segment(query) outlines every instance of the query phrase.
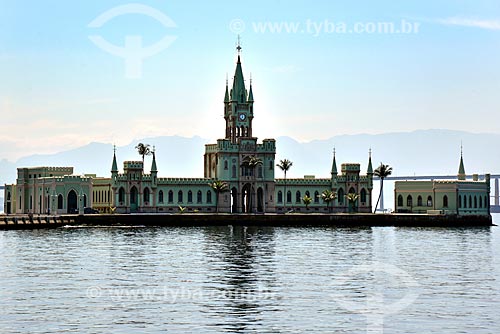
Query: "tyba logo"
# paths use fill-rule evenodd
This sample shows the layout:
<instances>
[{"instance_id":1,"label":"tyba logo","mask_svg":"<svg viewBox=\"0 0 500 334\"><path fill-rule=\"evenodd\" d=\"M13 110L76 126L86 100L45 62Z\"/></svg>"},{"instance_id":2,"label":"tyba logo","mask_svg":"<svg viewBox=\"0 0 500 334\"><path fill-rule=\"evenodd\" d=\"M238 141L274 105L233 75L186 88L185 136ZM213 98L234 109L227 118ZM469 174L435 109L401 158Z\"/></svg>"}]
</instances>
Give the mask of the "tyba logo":
<instances>
[{"instance_id":1,"label":"tyba logo","mask_svg":"<svg viewBox=\"0 0 500 334\"><path fill-rule=\"evenodd\" d=\"M143 47L142 42L142 36L134 35L129 35L125 36L125 41L124 46L118 46L110 43L102 37L98 35L90 35L89 38L94 44L106 52L125 59L125 77L130 78L139 78L142 74L142 66L143 60L159 53L170 46L177 38L177 36L166 35L156 43L149 46ZM160 22L165 28L176 28L175 22L163 13L156 9L142 4L127 4L112 8L103 13L89 23L88 28L97 28L101 27L106 23L116 17L128 14L142 14L153 18Z\"/></svg>"}]
</instances>

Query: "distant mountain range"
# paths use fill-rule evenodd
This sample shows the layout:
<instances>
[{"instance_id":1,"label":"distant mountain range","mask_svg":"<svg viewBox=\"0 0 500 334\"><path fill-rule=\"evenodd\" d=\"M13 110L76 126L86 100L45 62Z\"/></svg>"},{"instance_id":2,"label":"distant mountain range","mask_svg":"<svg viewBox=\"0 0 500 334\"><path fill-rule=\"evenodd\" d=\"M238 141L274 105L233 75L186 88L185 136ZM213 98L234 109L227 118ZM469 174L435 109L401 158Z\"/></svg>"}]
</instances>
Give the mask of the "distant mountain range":
<instances>
[{"instance_id":1,"label":"distant mountain range","mask_svg":"<svg viewBox=\"0 0 500 334\"><path fill-rule=\"evenodd\" d=\"M477 134L459 131L441 130L419 130L414 132L371 135L365 134L336 136L326 140L317 140L301 143L289 137L277 137L277 154L276 161L286 158L294 162L288 177L301 177L305 175L314 175L327 178L330 174L333 148L335 147L338 167L345 162L361 162L363 173L367 168L368 152L371 147L374 168L381 162L391 165L394 170L394 175L415 175L421 174L455 175L458 170L461 143L463 143L464 160L467 173L500 173L500 151L495 145L500 142L500 134ZM134 147L139 142L155 145L157 162L160 177L203 177L203 163L204 145L211 141L198 137L189 138L174 136L138 139L126 146L117 147L117 158L120 170L125 160L141 160ZM15 162L0 160L0 183L14 183L16 178L16 168L35 166L73 166L77 174L96 174L100 176L110 176L113 153L112 144L91 143L79 148L49 155L33 155L22 158ZM151 157L146 157L146 171L150 168ZM283 177L277 168L276 173L277 177Z\"/></svg>"}]
</instances>

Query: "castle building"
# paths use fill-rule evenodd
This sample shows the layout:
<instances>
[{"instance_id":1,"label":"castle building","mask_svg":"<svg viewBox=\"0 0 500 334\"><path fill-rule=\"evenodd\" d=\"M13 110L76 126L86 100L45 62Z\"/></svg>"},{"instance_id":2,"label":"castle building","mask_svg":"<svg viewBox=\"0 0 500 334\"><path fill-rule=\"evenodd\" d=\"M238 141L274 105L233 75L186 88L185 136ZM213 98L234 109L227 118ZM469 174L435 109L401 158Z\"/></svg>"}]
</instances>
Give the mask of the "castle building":
<instances>
[{"instance_id":1,"label":"castle building","mask_svg":"<svg viewBox=\"0 0 500 334\"><path fill-rule=\"evenodd\" d=\"M8 214L58 214L83 212L84 208L92 205L90 195L92 192L92 177L86 176L73 175L73 167L34 167L32 168L18 168L17 179L16 184L5 185L5 193L4 212Z\"/></svg>"},{"instance_id":2,"label":"castle building","mask_svg":"<svg viewBox=\"0 0 500 334\"><path fill-rule=\"evenodd\" d=\"M457 180L395 181L395 211L401 213L435 213L465 215L490 215L490 175L486 174L484 180L479 180L478 174L473 174L472 179L467 179L464 166L463 155L461 154Z\"/></svg>"},{"instance_id":3,"label":"castle building","mask_svg":"<svg viewBox=\"0 0 500 334\"><path fill-rule=\"evenodd\" d=\"M260 144L253 131L254 107L254 99L251 80L247 91L243 74L240 51L242 47L238 46L238 56L231 89L226 79L224 106L225 136L214 144L205 145L204 178L159 178L154 151L150 174L144 174L144 161L124 161L123 166L123 173L119 173L115 152L113 159L111 181L113 194L113 204L119 213L150 212L176 212L183 210L204 212L261 213L283 212L292 209L299 212L371 212L372 203L373 173L370 155L367 175L360 175L360 164L342 164L340 176L337 170L336 158L334 154L330 178L316 178L312 176L296 179L275 179L275 172L276 139L264 139ZM208 185L217 179L227 184L229 191L218 194ZM326 190L336 193L336 199L327 207L321 198L321 193ZM357 200L349 202L346 197L350 192L359 196ZM306 205L302 199L306 196L312 198L312 202Z\"/></svg>"},{"instance_id":4,"label":"castle building","mask_svg":"<svg viewBox=\"0 0 500 334\"><path fill-rule=\"evenodd\" d=\"M231 90L226 79L224 106L225 133L223 138L205 146L204 163L204 178L177 178L159 177L154 149L149 175L144 172L144 161L123 161L123 171L119 172L115 148L110 178L102 178L95 175L75 176L71 167L19 168L16 185L8 185L5 189L5 213L82 213L85 207L92 207L100 212L135 213L173 213L181 210L205 212L246 213L277 213L292 210L299 212L371 212L372 203L373 173L370 154L366 175L361 175L360 163L343 163L338 174L335 151L329 178L316 178L312 176L289 179L275 179L276 139L264 139L260 144L253 131L254 109L254 99L251 80L247 91L243 73L239 45L238 54ZM227 184L227 191L217 194L210 184L217 180ZM337 195L333 201L325 203L320 195L327 190ZM357 195L348 200L348 194ZM310 204L303 199L310 198Z\"/></svg>"}]
</instances>

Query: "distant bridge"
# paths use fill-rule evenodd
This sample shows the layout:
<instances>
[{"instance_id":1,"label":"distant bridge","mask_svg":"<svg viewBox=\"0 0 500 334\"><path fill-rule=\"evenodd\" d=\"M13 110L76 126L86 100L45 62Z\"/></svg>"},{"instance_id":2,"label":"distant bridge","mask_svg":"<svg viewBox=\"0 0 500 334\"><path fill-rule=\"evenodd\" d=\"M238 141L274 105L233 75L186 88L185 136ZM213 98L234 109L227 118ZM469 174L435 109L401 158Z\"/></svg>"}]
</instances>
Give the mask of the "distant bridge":
<instances>
[{"instance_id":1,"label":"distant bridge","mask_svg":"<svg viewBox=\"0 0 500 334\"><path fill-rule=\"evenodd\" d=\"M385 178L385 180L396 181L401 181L424 180L456 180L458 175L428 175L426 176L390 176ZM500 174L490 174L491 180L492 182L494 179L494 186L493 184L494 192L492 196L490 193L490 197L493 197L493 203L490 207L492 212L500 212L500 201L499 184ZM385 211L384 204L384 194L382 194L379 207L376 211ZM485 176L483 175L478 175L480 180L484 180ZM472 179L470 175L468 179ZM373 178L381 180L376 177Z\"/></svg>"}]
</instances>

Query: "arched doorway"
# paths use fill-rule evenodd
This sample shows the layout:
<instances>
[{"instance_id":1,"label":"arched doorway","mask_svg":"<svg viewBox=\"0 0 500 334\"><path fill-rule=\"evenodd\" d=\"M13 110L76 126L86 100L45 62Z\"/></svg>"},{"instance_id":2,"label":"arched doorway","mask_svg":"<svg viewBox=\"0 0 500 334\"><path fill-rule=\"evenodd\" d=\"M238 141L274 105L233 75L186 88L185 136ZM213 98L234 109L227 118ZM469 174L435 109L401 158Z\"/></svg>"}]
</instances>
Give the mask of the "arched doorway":
<instances>
[{"instance_id":1,"label":"arched doorway","mask_svg":"<svg viewBox=\"0 0 500 334\"><path fill-rule=\"evenodd\" d=\"M138 208L138 192L136 187L134 185L131 189L130 194L130 212L137 212Z\"/></svg>"},{"instance_id":2,"label":"arched doorway","mask_svg":"<svg viewBox=\"0 0 500 334\"><path fill-rule=\"evenodd\" d=\"M78 205L78 201L76 192L73 190L72 190L68 193L67 200L67 213L77 213Z\"/></svg>"},{"instance_id":3,"label":"arched doorway","mask_svg":"<svg viewBox=\"0 0 500 334\"><path fill-rule=\"evenodd\" d=\"M238 202L238 192L236 188L234 186L231 190L231 212L234 213L238 212L237 204Z\"/></svg>"},{"instance_id":4,"label":"arched doorway","mask_svg":"<svg viewBox=\"0 0 500 334\"><path fill-rule=\"evenodd\" d=\"M260 212L264 212L264 197L263 190L260 186L257 191L257 211Z\"/></svg>"},{"instance_id":5,"label":"arched doorway","mask_svg":"<svg viewBox=\"0 0 500 334\"><path fill-rule=\"evenodd\" d=\"M253 212L252 211L252 188L251 184L248 183L243 186L242 191L242 212L247 213Z\"/></svg>"}]
</instances>

